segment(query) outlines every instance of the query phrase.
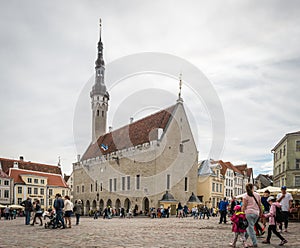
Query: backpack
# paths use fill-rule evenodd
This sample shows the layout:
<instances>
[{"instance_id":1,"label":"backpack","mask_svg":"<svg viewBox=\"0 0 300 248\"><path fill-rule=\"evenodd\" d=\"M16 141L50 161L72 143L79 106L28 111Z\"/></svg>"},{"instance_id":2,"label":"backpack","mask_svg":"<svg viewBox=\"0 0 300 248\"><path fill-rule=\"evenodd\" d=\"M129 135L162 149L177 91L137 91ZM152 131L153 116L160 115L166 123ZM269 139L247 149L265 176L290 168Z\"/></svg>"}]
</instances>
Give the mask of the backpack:
<instances>
[{"instance_id":1,"label":"backpack","mask_svg":"<svg viewBox=\"0 0 300 248\"><path fill-rule=\"evenodd\" d=\"M276 207L275 222L278 223L282 223L284 220L284 218L281 208L276 206Z\"/></svg>"},{"instance_id":2,"label":"backpack","mask_svg":"<svg viewBox=\"0 0 300 248\"><path fill-rule=\"evenodd\" d=\"M239 216L238 224L238 228L244 230L246 230L249 224L248 223L247 219L245 218L240 218Z\"/></svg>"}]
</instances>

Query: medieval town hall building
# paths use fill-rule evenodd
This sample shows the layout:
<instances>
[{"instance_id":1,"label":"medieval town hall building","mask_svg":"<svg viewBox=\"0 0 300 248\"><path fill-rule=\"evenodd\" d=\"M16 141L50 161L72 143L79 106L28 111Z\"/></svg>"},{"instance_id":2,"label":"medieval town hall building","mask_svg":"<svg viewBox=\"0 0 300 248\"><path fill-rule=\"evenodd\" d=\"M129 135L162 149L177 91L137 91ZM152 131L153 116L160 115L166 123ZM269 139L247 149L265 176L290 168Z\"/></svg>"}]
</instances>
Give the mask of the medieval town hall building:
<instances>
[{"instance_id":1,"label":"medieval town hall building","mask_svg":"<svg viewBox=\"0 0 300 248\"><path fill-rule=\"evenodd\" d=\"M110 98L106 88L104 79L105 67L103 57L103 45L101 39L101 23L100 25L100 39L98 43L98 56L95 69L95 82L90 93L92 108L92 141L79 161L73 164L74 188L74 200L81 200L84 207L84 214L88 214L89 210L103 209L108 206L118 209L122 206L126 209L133 208L147 213L151 207L171 206L173 214L179 201L184 205L193 200L192 193L197 191L198 153L180 94L177 101L174 105L115 130L108 132L106 127L108 111L108 105Z\"/></svg>"}]
</instances>

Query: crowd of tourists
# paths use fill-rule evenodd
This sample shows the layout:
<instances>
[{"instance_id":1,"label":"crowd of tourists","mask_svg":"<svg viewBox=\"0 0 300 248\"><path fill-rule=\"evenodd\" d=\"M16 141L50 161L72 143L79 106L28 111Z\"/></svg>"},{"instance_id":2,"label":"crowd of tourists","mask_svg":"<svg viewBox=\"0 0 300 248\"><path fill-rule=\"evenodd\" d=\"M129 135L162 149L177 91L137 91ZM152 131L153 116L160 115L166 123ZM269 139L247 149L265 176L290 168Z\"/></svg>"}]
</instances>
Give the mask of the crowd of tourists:
<instances>
[{"instance_id":1,"label":"crowd of tourists","mask_svg":"<svg viewBox=\"0 0 300 248\"><path fill-rule=\"evenodd\" d=\"M244 248L245 247L258 247L257 236L261 236L265 234L265 230L267 230L267 237L261 242L265 244L270 244L271 242L272 233L276 235L280 240L279 246L282 246L288 242L283 236L283 227L285 233L288 232L288 221L293 199L291 194L286 191L287 190L286 186L281 187L281 192L275 197L270 195L270 193L267 189L262 197L257 193L254 190L253 184L249 183L246 186L246 193L243 197L241 202L238 202L234 197L230 204L225 198L219 203L220 215L220 219L219 223L226 223L227 210L229 209L230 218L232 226L232 231L234 234L233 240L230 244L231 247L236 247L239 236ZM252 243L247 243L248 238L251 238Z\"/></svg>"},{"instance_id":2,"label":"crowd of tourists","mask_svg":"<svg viewBox=\"0 0 300 248\"><path fill-rule=\"evenodd\" d=\"M20 205L24 207L25 225L30 225L34 226L36 223L43 227L43 219L46 227L46 222L48 217L52 222L52 229L60 228L64 229L65 228L72 228L71 217L73 213L76 217L76 225L79 225L80 216L82 212L82 201L75 201L74 207L72 202L70 201L70 197L66 195L63 200L61 194L57 193L55 197L54 203L52 208L47 209L47 211L43 211L41 207L40 201L37 199L33 201L29 197L24 201Z\"/></svg>"}]
</instances>

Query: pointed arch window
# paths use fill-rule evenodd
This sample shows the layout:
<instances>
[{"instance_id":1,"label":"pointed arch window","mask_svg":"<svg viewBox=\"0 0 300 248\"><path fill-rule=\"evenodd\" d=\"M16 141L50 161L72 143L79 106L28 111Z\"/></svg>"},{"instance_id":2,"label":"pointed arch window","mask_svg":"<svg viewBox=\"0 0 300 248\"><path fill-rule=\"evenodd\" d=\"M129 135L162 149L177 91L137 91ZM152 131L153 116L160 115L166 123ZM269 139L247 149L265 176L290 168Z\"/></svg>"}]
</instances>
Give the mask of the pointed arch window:
<instances>
[{"instance_id":1,"label":"pointed arch window","mask_svg":"<svg viewBox=\"0 0 300 248\"><path fill-rule=\"evenodd\" d=\"M99 110L97 110L97 116L99 116Z\"/></svg>"}]
</instances>

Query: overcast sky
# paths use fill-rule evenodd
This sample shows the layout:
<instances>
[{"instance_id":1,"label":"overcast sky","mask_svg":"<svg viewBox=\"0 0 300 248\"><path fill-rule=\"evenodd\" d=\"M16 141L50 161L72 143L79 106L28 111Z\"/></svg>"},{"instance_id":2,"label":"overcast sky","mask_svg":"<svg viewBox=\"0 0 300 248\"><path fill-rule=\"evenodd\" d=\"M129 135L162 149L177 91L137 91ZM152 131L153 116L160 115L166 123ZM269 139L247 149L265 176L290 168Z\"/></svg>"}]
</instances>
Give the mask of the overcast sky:
<instances>
[{"instance_id":1,"label":"overcast sky","mask_svg":"<svg viewBox=\"0 0 300 248\"><path fill-rule=\"evenodd\" d=\"M0 117L0 157L17 158L21 155L27 160L44 163L56 164L60 155L64 173L70 173L77 154L82 154L90 141L91 127L90 117L82 121L86 127L81 133L86 133L86 140L81 140L74 131L77 127L75 115L78 103L85 102L80 109L90 115L89 80L93 75L99 31L98 21L101 16L103 24L102 37L104 45L104 57L106 64L128 55L144 52L156 52L174 55L186 60L202 71L214 88L221 102L225 117L225 144L220 159L237 163L245 163L254 168L255 174L272 172L272 158L271 149L286 133L300 130L299 78L300 58L300 1L237 1L107 1L0 1L0 59ZM137 118L175 103L178 92L178 81L159 75L140 75L121 81L110 93L108 126L119 127L128 123L130 116ZM212 137L211 122L204 104L196 97L192 97L192 91L183 85L182 94L196 138L200 159L207 159ZM127 112L120 114L120 110L130 99L135 108L128 107ZM149 108L142 103L146 98L149 103ZM161 92L153 95L153 90ZM145 93L148 87L150 94ZM184 80L186 73L182 71Z\"/></svg>"}]
</instances>

